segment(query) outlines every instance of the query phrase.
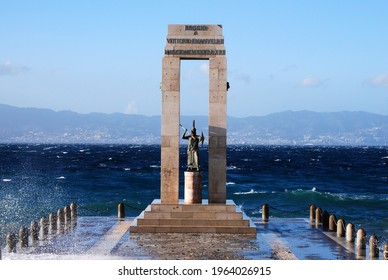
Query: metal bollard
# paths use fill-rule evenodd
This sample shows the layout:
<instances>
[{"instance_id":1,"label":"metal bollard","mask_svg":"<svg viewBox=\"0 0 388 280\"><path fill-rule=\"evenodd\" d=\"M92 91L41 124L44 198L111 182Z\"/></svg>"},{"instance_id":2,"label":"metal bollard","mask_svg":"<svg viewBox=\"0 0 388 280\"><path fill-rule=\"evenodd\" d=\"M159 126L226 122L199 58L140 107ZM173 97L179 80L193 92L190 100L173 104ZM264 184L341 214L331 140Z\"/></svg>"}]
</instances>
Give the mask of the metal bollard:
<instances>
[{"instance_id":1,"label":"metal bollard","mask_svg":"<svg viewBox=\"0 0 388 280\"><path fill-rule=\"evenodd\" d=\"M34 244L39 238L39 227L37 222L36 221L32 221L34 222L31 222L30 229L30 240L31 244Z\"/></svg>"},{"instance_id":2,"label":"metal bollard","mask_svg":"<svg viewBox=\"0 0 388 280\"><path fill-rule=\"evenodd\" d=\"M354 233L355 229L353 224L351 223L349 223L346 227L346 241L349 242L354 242Z\"/></svg>"},{"instance_id":3,"label":"metal bollard","mask_svg":"<svg viewBox=\"0 0 388 280\"><path fill-rule=\"evenodd\" d=\"M77 204L78 203L74 202L70 204L71 218L72 221L75 221L77 218Z\"/></svg>"},{"instance_id":4,"label":"metal bollard","mask_svg":"<svg viewBox=\"0 0 388 280\"><path fill-rule=\"evenodd\" d=\"M63 234L64 232L65 224L65 220L64 209L62 208L57 210L57 230L58 234Z\"/></svg>"},{"instance_id":5,"label":"metal bollard","mask_svg":"<svg viewBox=\"0 0 388 280\"><path fill-rule=\"evenodd\" d=\"M357 249L366 249L366 233L364 229L362 228L361 228L357 231L356 244Z\"/></svg>"},{"instance_id":6,"label":"metal bollard","mask_svg":"<svg viewBox=\"0 0 388 280\"><path fill-rule=\"evenodd\" d=\"M77 223L77 206L76 202L74 202L70 204L70 208L71 222L71 227L75 227Z\"/></svg>"},{"instance_id":7,"label":"metal bollard","mask_svg":"<svg viewBox=\"0 0 388 280\"><path fill-rule=\"evenodd\" d=\"M378 240L377 236L373 234L370 238L369 241L369 253L370 259L378 259L379 255Z\"/></svg>"},{"instance_id":8,"label":"metal bollard","mask_svg":"<svg viewBox=\"0 0 388 280\"><path fill-rule=\"evenodd\" d=\"M16 248L17 240L15 234L11 233L6 236L6 249L7 253L16 253Z\"/></svg>"},{"instance_id":9,"label":"metal bollard","mask_svg":"<svg viewBox=\"0 0 388 280\"><path fill-rule=\"evenodd\" d=\"M319 227L319 224L323 223L322 222L322 213L321 208L317 207L319 208L316 208L315 215L315 221L316 227Z\"/></svg>"},{"instance_id":10,"label":"metal bollard","mask_svg":"<svg viewBox=\"0 0 388 280\"><path fill-rule=\"evenodd\" d=\"M25 227L21 227L19 231L19 243L21 248L28 247L28 229Z\"/></svg>"},{"instance_id":11,"label":"metal bollard","mask_svg":"<svg viewBox=\"0 0 388 280\"><path fill-rule=\"evenodd\" d=\"M118 205L118 218L120 219L124 219L125 217L125 206L123 202L120 202Z\"/></svg>"},{"instance_id":12,"label":"metal bollard","mask_svg":"<svg viewBox=\"0 0 388 280\"><path fill-rule=\"evenodd\" d=\"M262 221L264 222L268 222L269 220L269 205L267 204L263 204L262 207Z\"/></svg>"},{"instance_id":13,"label":"metal bollard","mask_svg":"<svg viewBox=\"0 0 388 280\"><path fill-rule=\"evenodd\" d=\"M310 222L314 221L315 219L315 214L316 208L314 204L310 204Z\"/></svg>"},{"instance_id":14,"label":"metal bollard","mask_svg":"<svg viewBox=\"0 0 388 280\"><path fill-rule=\"evenodd\" d=\"M331 214L329 218L329 231L336 232L337 230L336 220L336 216L333 214Z\"/></svg>"},{"instance_id":15,"label":"metal bollard","mask_svg":"<svg viewBox=\"0 0 388 280\"><path fill-rule=\"evenodd\" d=\"M62 209L64 210L65 224L66 226L70 226L71 222L71 213L70 206L66 206Z\"/></svg>"},{"instance_id":16,"label":"metal bollard","mask_svg":"<svg viewBox=\"0 0 388 280\"><path fill-rule=\"evenodd\" d=\"M337 222L337 237L345 237L345 221L343 219L339 219Z\"/></svg>"},{"instance_id":17,"label":"metal bollard","mask_svg":"<svg viewBox=\"0 0 388 280\"><path fill-rule=\"evenodd\" d=\"M54 213L50 213L48 217L48 221L49 225L48 231L49 235L53 235L56 234L57 230L57 215Z\"/></svg>"},{"instance_id":18,"label":"metal bollard","mask_svg":"<svg viewBox=\"0 0 388 280\"><path fill-rule=\"evenodd\" d=\"M384 249L383 255L384 253L383 258L384 260L388 260L388 241L386 244L385 242Z\"/></svg>"},{"instance_id":19,"label":"metal bollard","mask_svg":"<svg viewBox=\"0 0 388 280\"><path fill-rule=\"evenodd\" d=\"M324 210L323 214L322 215L322 225L323 229L328 229L329 227L329 215L328 211Z\"/></svg>"},{"instance_id":20,"label":"metal bollard","mask_svg":"<svg viewBox=\"0 0 388 280\"><path fill-rule=\"evenodd\" d=\"M46 238L48 234L48 219L46 217L42 217L40 220L40 239L42 239L42 240Z\"/></svg>"}]
</instances>

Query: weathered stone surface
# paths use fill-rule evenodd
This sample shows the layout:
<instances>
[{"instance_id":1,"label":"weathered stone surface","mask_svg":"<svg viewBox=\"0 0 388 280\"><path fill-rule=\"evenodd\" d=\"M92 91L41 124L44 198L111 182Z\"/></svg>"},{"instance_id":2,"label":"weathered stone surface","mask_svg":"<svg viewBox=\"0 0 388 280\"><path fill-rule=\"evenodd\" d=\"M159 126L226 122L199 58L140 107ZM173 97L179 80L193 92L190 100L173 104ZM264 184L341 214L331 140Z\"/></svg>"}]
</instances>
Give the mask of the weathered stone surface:
<instances>
[{"instance_id":1,"label":"weathered stone surface","mask_svg":"<svg viewBox=\"0 0 388 280\"><path fill-rule=\"evenodd\" d=\"M189 172L187 171L183 174L185 175L184 202L185 204L189 204L202 203L202 173L200 172Z\"/></svg>"},{"instance_id":2,"label":"weathered stone surface","mask_svg":"<svg viewBox=\"0 0 388 280\"><path fill-rule=\"evenodd\" d=\"M209 60L209 148L209 176L209 202L214 203L226 203L226 142L227 76L227 64L221 25L169 25L165 48L165 55L162 61L162 113L161 152L161 203L170 204L177 204L179 197L179 148L180 130L179 126L180 120L180 59L204 59Z\"/></svg>"}]
</instances>

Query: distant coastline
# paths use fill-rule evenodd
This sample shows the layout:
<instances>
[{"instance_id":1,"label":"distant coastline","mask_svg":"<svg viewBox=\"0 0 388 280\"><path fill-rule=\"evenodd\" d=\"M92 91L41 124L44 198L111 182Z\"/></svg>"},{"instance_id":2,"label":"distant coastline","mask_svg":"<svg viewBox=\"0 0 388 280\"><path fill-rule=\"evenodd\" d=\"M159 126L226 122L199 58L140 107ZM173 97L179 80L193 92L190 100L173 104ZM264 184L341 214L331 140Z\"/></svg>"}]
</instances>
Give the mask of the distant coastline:
<instances>
[{"instance_id":1,"label":"distant coastline","mask_svg":"<svg viewBox=\"0 0 388 280\"><path fill-rule=\"evenodd\" d=\"M52 110L32 108L21 108L0 104L0 143L12 143L71 144L83 143L94 144L144 144L151 145L160 143L160 116L129 115L120 113L108 114L99 113L81 114L70 111L64 111L56 112ZM308 111L287 111L264 116L256 116L240 118L234 117L228 117L228 145L281 145L304 146L308 145L327 146L388 146L388 116L364 112L341 112L323 113ZM199 130L207 134L207 116L181 116L181 123L188 125L195 119Z\"/></svg>"}]
</instances>

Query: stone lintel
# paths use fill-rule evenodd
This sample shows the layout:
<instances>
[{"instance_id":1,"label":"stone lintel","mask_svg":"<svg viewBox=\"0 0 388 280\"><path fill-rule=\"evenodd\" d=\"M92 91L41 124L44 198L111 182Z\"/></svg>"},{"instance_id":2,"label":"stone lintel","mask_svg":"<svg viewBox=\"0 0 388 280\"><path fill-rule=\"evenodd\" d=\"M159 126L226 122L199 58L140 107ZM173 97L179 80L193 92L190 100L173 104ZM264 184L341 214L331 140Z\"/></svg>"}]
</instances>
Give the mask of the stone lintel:
<instances>
[{"instance_id":1,"label":"stone lintel","mask_svg":"<svg viewBox=\"0 0 388 280\"><path fill-rule=\"evenodd\" d=\"M222 25L181 25L168 25L168 34L166 40L165 50L164 51L165 57L177 57L180 59L207 59L226 55L224 44L224 38L222 34Z\"/></svg>"},{"instance_id":2,"label":"stone lintel","mask_svg":"<svg viewBox=\"0 0 388 280\"><path fill-rule=\"evenodd\" d=\"M202 24L169 24L168 27L168 36L192 36L197 35L201 37L205 37L222 36L222 25Z\"/></svg>"}]
</instances>

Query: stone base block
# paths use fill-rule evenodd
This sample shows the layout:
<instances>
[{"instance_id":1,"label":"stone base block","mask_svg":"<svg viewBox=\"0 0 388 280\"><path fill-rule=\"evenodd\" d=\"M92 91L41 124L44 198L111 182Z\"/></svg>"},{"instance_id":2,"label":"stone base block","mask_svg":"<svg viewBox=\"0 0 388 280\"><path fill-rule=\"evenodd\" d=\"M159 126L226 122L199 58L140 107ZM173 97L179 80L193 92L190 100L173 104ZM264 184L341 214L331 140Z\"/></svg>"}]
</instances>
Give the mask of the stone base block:
<instances>
[{"instance_id":1,"label":"stone base block","mask_svg":"<svg viewBox=\"0 0 388 280\"><path fill-rule=\"evenodd\" d=\"M227 200L225 204L213 204L208 202L208 200L202 200L202 204L187 204L181 199L178 204L161 204L159 200L154 200L132 223L130 229L130 233L218 233L241 234L249 235L256 238L256 226L232 200Z\"/></svg>"},{"instance_id":2,"label":"stone base block","mask_svg":"<svg viewBox=\"0 0 388 280\"><path fill-rule=\"evenodd\" d=\"M184 199L184 203L187 204L195 204L202 203L202 173L200 172L193 172L187 171L183 173L185 177Z\"/></svg>"}]
</instances>

